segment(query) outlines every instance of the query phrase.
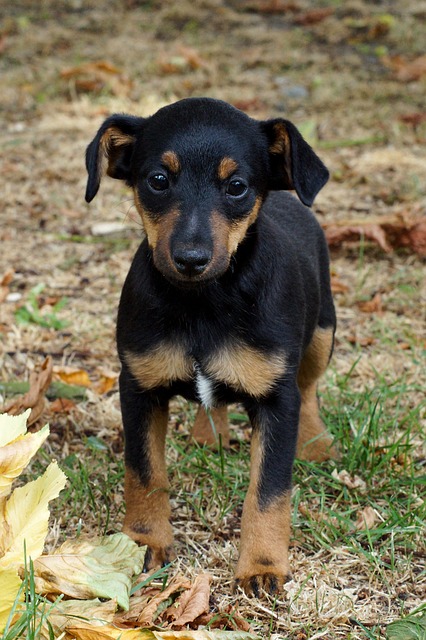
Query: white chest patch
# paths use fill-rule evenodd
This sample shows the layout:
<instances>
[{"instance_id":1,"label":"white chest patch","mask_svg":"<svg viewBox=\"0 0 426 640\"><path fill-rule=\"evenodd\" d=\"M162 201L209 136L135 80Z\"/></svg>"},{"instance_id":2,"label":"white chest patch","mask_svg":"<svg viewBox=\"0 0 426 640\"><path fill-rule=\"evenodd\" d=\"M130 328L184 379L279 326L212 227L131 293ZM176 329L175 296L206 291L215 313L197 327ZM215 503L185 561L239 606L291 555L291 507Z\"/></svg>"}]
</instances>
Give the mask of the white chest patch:
<instances>
[{"instance_id":1,"label":"white chest patch","mask_svg":"<svg viewBox=\"0 0 426 640\"><path fill-rule=\"evenodd\" d=\"M198 365L195 365L195 383L198 397L205 408L209 408L214 406L214 389L212 381L201 372Z\"/></svg>"}]
</instances>

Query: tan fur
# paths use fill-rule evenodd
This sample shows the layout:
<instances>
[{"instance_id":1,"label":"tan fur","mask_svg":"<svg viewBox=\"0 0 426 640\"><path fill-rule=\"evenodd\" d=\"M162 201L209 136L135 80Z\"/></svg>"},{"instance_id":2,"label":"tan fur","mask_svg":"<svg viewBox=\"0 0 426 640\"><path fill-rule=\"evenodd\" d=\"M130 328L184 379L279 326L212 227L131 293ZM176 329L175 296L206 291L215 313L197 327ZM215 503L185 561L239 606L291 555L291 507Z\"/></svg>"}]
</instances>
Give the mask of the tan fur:
<instances>
[{"instance_id":1,"label":"tan fur","mask_svg":"<svg viewBox=\"0 0 426 640\"><path fill-rule=\"evenodd\" d=\"M237 162L233 159L229 157L223 157L219 164L217 173L220 180L225 180L231 176L236 170L238 166Z\"/></svg>"},{"instance_id":2,"label":"tan fur","mask_svg":"<svg viewBox=\"0 0 426 640\"><path fill-rule=\"evenodd\" d=\"M248 229L255 221L258 215L262 202L261 198L257 197L253 208L248 216L243 218L241 221L231 223L229 226L229 230L227 244L228 253L230 256L234 254L239 245L246 235Z\"/></svg>"},{"instance_id":3,"label":"tan fur","mask_svg":"<svg viewBox=\"0 0 426 640\"><path fill-rule=\"evenodd\" d=\"M155 409L152 416L148 436L148 454L152 472L148 486L142 485L136 472L126 466L125 473L125 495L126 513L123 527L123 531L140 544L147 544L153 550L149 564L152 568L172 558L173 554L172 548L173 536L170 520L169 486L164 453L168 414L167 410Z\"/></svg>"},{"instance_id":4,"label":"tan fur","mask_svg":"<svg viewBox=\"0 0 426 640\"><path fill-rule=\"evenodd\" d=\"M283 160L283 169L286 175L288 184L288 188L294 188L292 174L291 147L291 142L284 123L276 123L273 128L275 135L275 141L270 145L269 150L271 154L281 155Z\"/></svg>"},{"instance_id":5,"label":"tan fur","mask_svg":"<svg viewBox=\"0 0 426 640\"><path fill-rule=\"evenodd\" d=\"M132 136L125 134L119 129L111 125L104 133L101 138L99 146L98 163L97 171L99 179L105 174L112 175L114 164L114 149L123 146L128 145L134 142L134 138Z\"/></svg>"},{"instance_id":6,"label":"tan fur","mask_svg":"<svg viewBox=\"0 0 426 640\"><path fill-rule=\"evenodd\" d=\"M193 367L192 360L186 354L183 348L178 345L166 342L162 342L153 349L141 355L129 352L125 354L125 360L132 374L143 389L151 389L160 386L169 386L173 381L180 380L186 381L190 380L193 374Z\"/></svg>"},{"instance_id":7,"label":"tan fur","mask_svg":"<svg viewBox=\"0 0 426 640\"><path fill-rule=\"evenodd\" d=\"M163 214L157 219L156 219L145 209L140 200L136 189L134 189L134 194L135 204L142 221L149 245L154 250L154 260L160 252L161 259L170 262L169 249L169 241L180 212L174 208Z\"/></svg>"},{"instance_id":8,"label":"tan fur","mask_svg":"<svg viewBox=\"0 0 426 640\"><path fill-rule=\"evenodd\" d=\"M161 157L162 162L172 173L177 174L181 169L181 165L177 154L173 151L170 150L163 153Z\"/></svg>"},{"instance_id":9,"label":"tan fur","mask_svg":"<svg viewBox=\"0 0 426 640\"><path fill-rule=\"evenodd\" d=\"M259 508L258 499L259 479L263 453L259 432L255 430L252 437L251 452L250 484L244 504L241 526L240 556L237 565L235 578L248 594L252 591L251 580L254 576L259 588L270 588L272 580L276 579L276 588L280 588L289 574L288 549L290 533L290 491L275 499L264 510Z\"/></svg>"},{"instance_id":10,"label":"tan fur","mask_svg":"<svg viewBox=\"0 0 426 640\"><path fill-rule=\"evenodd\" d=\"M238 391L248 393L256 398L260 398L267 395L278 378L284 374L286 366L286 359L284 354L266 355L252 347L242 344L235 344L219 349L205 365L205 372L216 380L227 384Z\"/></svg>"},{"instance_id":11,"label":"tan fur","mask_svg":"<svg viewBox=\"0 0 426 640\"><path fill-rule=\"evenodd\" d=\"M210 409L210 415L214 425L214 430L204 407L200 406L197 413L194 424L192 434L193 438L200 444L214 447L218 445L219 435L221 436L222 446L227 449L230 443L229 428L227 410L226 406Z\"/></svg>"},{"instance_id":12,"label":"tan fur","mask_svg":"<svg viewBox=\"0 0 426 640\"><path fill-rule=\"evenodd\" d=\"M305 352L298 374L298 382L302 398L297 447L297 457L307 460L319 461L338 456L338 452L332 445L332 438L328 433L319 415L319 409L317 395L317 380L325 371L328 364L332 348L333 338L333 332L331 328L327 329L317 328L310 343Z\"/></svg>"}]
</instances>

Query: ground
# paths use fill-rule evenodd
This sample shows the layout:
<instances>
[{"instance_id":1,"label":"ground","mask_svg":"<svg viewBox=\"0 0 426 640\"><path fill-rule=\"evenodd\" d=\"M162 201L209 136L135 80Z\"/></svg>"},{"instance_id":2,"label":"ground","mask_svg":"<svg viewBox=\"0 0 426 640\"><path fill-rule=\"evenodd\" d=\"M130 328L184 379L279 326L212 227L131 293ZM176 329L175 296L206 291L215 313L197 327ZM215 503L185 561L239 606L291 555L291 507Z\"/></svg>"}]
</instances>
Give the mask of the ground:
<instances>
[{"instance_id":1,"label":"ground","mask_svg":"<svg viewBox=\"0 0 426 640\"><path fill-rule=\"evenodd\" d=\"M120 288L142 233L129 192L120 183L106 179L91 206L85 204L84 150L105 116L116 111L148 115L164 104L186 96L203 95L225 99L257 118L286 117L298 126L330 169L331 179L313 207L325 229L339 221L344 228L378 222L373 234L354 232L349 243L338 240L330 251L338 322L335 355L321 388L323 415L342 447L342 460L320 465L296 464L293 494L292 580L277 599L255 600L231 591L232 571L236 560L241 503L248 480L249 430L239 406L232 409L233 439L231 452L208 452L190 443L190 425L195 411L178 398L173 405L168 451L179 569L190 576L207 569L213 576L212 611L232 606L266 638L381 638L387 623L415 609L425 598L424 567L424 501L421 494L421 469L424 459L421 405L425 386L424 348L424 240L407 241L404 249L371 242L384 220L420 220L426 206L425 28L426 5L415 1L369 3L365 0L266 2L260 0L142 1L61 0L19 1L3 13L0 29L2 214L0 218L0 276L3 280L0 314L0 385L5 403L11 399L10 387L1 384L27 380L32 369L50 354L58 374L71 368L88 373L91 383L84 397L67 404L51 400L43 416L53 431L45 453L35 465L45 466L47 458L57 457L70 479L70 487L54 511L54 531L49 540L120 529L122 518L122 442L117 386L101 394L97 386L106 378L114 380L119 371L114 342L115 317ZM54 314L49 320L20 323L33 288L44 285L35 295L41 315Z\"/></svg>"}]
</instances>

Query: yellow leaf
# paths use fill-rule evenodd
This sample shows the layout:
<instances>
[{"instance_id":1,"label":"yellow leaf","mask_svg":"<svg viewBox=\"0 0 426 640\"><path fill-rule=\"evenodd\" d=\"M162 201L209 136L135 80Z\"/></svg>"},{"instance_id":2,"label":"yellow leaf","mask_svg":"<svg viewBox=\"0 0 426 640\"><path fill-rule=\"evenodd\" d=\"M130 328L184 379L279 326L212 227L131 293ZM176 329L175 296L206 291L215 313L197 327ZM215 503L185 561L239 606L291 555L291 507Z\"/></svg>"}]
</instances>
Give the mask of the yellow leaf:
<instances>
[{"instance_id":1,"label":"yellow leaf","mask_svg":"<svg viewBox=\"0 0 426 640\"><path fill-rule=\"evenodd\" d=\"M6 413L0 414L0 448L8 444L17 438L25 434L27 430L27 420L31 412L30 409L21 414L16 416L11 416Z\"/></svg>"},{"instance_id":2,"label":"yellow leaf","mask_svg":"<svg viewBox=\"0 0 426 640\"><path fill-rule=\"evenodd\" d=\"M15 569L11 569L9 570L0 572L0 632L4 631L10 612L17 597L18 592L21 585L21 581Z\"/></svg>"},{"instance_id":3,"label":"yellow leaf","mask_svg":"<svg viewBox=\"0 0 426 640\"><path fill-rule=\"evenodd\" d=\"M20 434L6 444L0 447L0 499L10 494L12 482L17 478L46 439L49 434L49 428L47 424L38 432L22 435L22 424L18 421ZM14 423L16 419L14 416L9 416L4 413L1 417L1 424L7 428L9 421L13 431L15 427ZM25 421L31 411L29 410L17 418L21 418L24 416ZM27 427L24 425L25 432Z\"/></svg>"},{"instance_id":4,"label":"yellow leaf","mask_svg":"<svg viewBox=\"0 0 426 640\"><path fill-rule=\"evenodd\" d=\"M126 535L122 533L118 533L99 540L90 540L66 541L54 553L40 557L34 563L35 582L37 591L44 594L64 594L71 597L84 599L96 597L107 598L116 598L119 606L127 611L129 604L129 595L132 583L132 578L142 572L146 547L140 547Z\"/></svg>"},{"instance_id":5,"label":"yellow leaf","mask_svg":"<svg viewBox=\"0 0 426 640\"><path fill-rule=\"evenodd\" d=\"M40 478L14 490L11 496L3 505L3 509L0 513L0 570L22 566L24 562L24 540L26 544L26 554L34 559L41 555L47 533L49 513L48 502L59 495L60 491L64 488L66 481L66 476L60 469L56 462L52 462Z\"/></svg>"},{"instance_id":6,"label":"yellow leaf","mask_svg":"<svg viewBox=\"0 0 426 640\"><path fill-rule=\"evenodd\" d=\"M155 640L155 636L151 631L134 629L129 629L125 630L117 628L111 625L107 625L102 627L95 627L87 625L80 625L82 626L67 627L67 633L78 640Z\"/></svg>"},{"instance_id":7,"label":"yellow leaf","mask_svg":"<svg viewBox=\"0 0 426 640\"><path fill-rule=\"evenodd\" d=\"M89 388L92 384L87 371L79 369L63 368L56 368L55 366L54 372L60 379L67 384L74 385L83 386Z\"/></svg>"}]
</instances>

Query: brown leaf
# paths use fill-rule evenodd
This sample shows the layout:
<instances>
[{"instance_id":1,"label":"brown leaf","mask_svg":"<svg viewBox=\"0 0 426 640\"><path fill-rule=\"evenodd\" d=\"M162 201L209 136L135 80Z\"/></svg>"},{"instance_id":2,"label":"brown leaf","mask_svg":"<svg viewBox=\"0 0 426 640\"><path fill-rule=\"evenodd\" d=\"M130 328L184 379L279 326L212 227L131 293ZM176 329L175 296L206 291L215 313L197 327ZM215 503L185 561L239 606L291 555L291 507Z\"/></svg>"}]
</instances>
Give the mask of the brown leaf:
<instances>
[{"instance_id":1,"label":"brown leaf","mask_svg":"<svg viewBox=\"0 0 426 640\"><path fill-rule=\"evenodd\" d=\"M187 579L182 576L176 576L163 591L161 591L152 598L149 603L140 613L137 619L137 626L145 627L149 627L153 626L158 609L161 603L168 599L170 595L182 590L191 588L191 584Z\"/></svg>"},{"instance_id":2,"label":"brown leaf","mask_svg":"<svg viewBox=\"0 0 426 640\"><path fill-rule=\"evenodd\" d=\"M76 403L70 399L64 398L58 398L49 404L49 408L50 412L55 413L69 413L76 407Z\"/></svg>"},{"instance_id":3,"label":"brown leaf","mask_svg":"<svg viewBox=\"0 0 426 640\"><path fill-rule=\"evenodd\" d=\"M412 60L408 60L401 56L384 57L383 62L394 71L396 79L402 82L411 82L419 80L422 76L426 75L426 53Z\"/></svg>"},{"instance_id":4,"label":"brown leaf","mask_svg":"<svg viewBox=\"0 0 426 640\"><path fill-rule=\"evenodd\" d=\"M323 223L323 227L329 246L338 246L346 241L353 241L363 237L376 243L387 253L394 248L405 247L411 249L420 256L426 256L426 216L416 212L402 211L392 215L359 220L342 220L337 223Z\"/></svg>"},{"instance_id":5,"label":"brown leaf","mask_svg":"<svg viewBox=\"0 0 426 640\"><path fill-rule=\"evenodd\" d=\"M202 614L208 612L209 607L211 575L204 573L197 576L190 590L183 593L176 604L179 605L172 610L170 617L173 621L172 626L175 627L182 626L193 621Z\"/></svg>"},{"instance_id":6,"label":"brown leaf","mask_svg":"<svg viewBox=\"0 0 426 640\"><path fill-rule=\"evenodd\" d=\"M355 524L355 529L358 530L371 529L376 523L379 519L377 514L375 510L370 506L366 506L362 511L358 512L358 516L357 520Z\"/></svg>"},{"instance_id":7,"label":"brown leaf","mask_svg":"<svg viewBox=\"0 0 426 640\"><path fill-rule=\"evenodd\" d=\"M382 228L378 224L371 225L367 223L361 224L354 224L347 226L336 225L334 226L327 226L325 233L329 246L339 246L345 241L352 241L363 237L376 243L387 253L391 252L391 247L386 240L386 236Z\"/></svg>"},{"instance_id":8,"label":"brown leaf","mask_svg":"<svg viewBox=\"0 0 426 640\"><path fill-rule=\"evenodd\" d=\"M53 366L52 360L49 355L41 365L36 366L29 376L29 391L22 396L14 400L4 408L4 412L14 415L19 415L27 409L31 407L31 413L28 420L28 426L33 424L39 419L43 412L45 403L45 395L47 390L51 383Z\"/></svg>"},{"instance_id":9,"label":"brown leaf","mask_svg":"<svg viewBox=\"0 0 426 640\"><path fill-rule=\"evenodd\" d=\"M331 289L333 293L345 293L349 291L349 286L348 286L341 281L337 276L331 276Z\"/></svg>"},{"instance_id":10,"label":"brown leaf","mask_svg":"<svg viewBox=\"0 0 426 640\"><path fill-rule=\"evenodd\" d=\"M383 306L381 294L378 291L371 300L365 301L361 301L356 303L360 310L366 313L375 313L379 315L383 314L384 307Z\"/></svg>"},{"instance_id":11,"label":"brown leaf","mask_svg":"<svg viewBox=\"0 0 426 640\"><path fill-rule=\"evenodd\" d=\"M424 122L426 122L426 112L415 112L408 114L403 114L399 116L399 120L407 124L411 125L414 129Z\"/></svg>"},{"instance_id":12,"label":"brown leaf","mask_svg":"<svg viewBox=\"0 0 426 640\"><path fill-rule=\"evenodd\" d=\"M306 26L319 23L334 13L334 8L330 7L324 7L310 10L296 17L293 21L297 24Z\"/></svg>"},{"instance_id":13,"label":"brown leaf","mask_svg":"<svg viewBox=\"0 0 426 640\"><path fill-rule=\"evenodd\" d=\"M8 269L0 280L0 303L5 300L9 293L9 285L12 281L15 273L13 269Z\"/></svg>"}]
</instances>

